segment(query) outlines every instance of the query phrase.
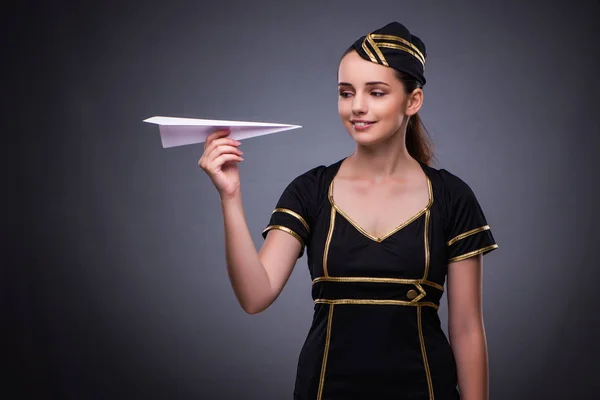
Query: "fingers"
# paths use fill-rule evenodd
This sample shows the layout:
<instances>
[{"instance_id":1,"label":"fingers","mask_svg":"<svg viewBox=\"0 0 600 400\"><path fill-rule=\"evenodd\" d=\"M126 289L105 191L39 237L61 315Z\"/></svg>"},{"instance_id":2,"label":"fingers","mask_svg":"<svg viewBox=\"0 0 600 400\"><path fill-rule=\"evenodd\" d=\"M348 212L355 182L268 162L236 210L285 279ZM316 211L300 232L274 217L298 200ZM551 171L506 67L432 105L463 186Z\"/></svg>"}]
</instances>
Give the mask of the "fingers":
<instances>
[{"instance_id":1,"label":"fingers","mask_svg":"<svg viewBox=\"0 0 600 400\"><path fill-rule=\"evenodd\" d=\"M204 153L206 154L210 154L216 148L223 146L227 146L231 147L232 146L237 148L241 143L240 142L230 138L219 138L211 141L209 145L205 147Z\"/></svg>"},{"instance_id":2,"label":"fingers","mask_svg":"<svg viewBox=\"0 0 600 400\"><path fill-rule=\"evenodd\" d=\"M220 129L215 131L208 136L205 142L204 148L204 152L198 163L199 167L206 169L215 162L215 160L224 154L232 154L236 155L240 158L243 153L237 148L241 143L234 139L226 137L230 134L231 130L228 128Z\"/></svg>"},{"instance_id":3,"label":"fingers","mask_svg":"<svg viewBox=\"0 0 600 400\"><path fill-rule=\"evenodd\" d=\"M223 164L229 161L236 161L240 162L244 160L240 155L229 153L224 153L215 158L211 163L201 158L198 164L201 168L208 172L214 173L215 172L222 168Z\"/></svg>"},{"instance_id":4,"label":"fingers","mask_svg":"<svg viewBox=\"0 0 600 400\"><path fill-rule=\"evenodd\" d=\"M236 161L240 162L244 160L241 156L234 154L222 154L222 155L216 158L215 161L215 165L219 167L220 168L225 163L229 161Z\"/></svg>"},{"instance_id":5,"label":"fingers","mask_svg":"<svg viewBox=\"0 0 600 400\"><path fill-rule=\"evenodd\" d=\"M209 135L206 140L204 145L205 149L209 147L214 140L220 138L227 136L232 131L228 128L223 128L225 129L221 129L217 130Z\"/></svg>"},{"instance_id":6,"label":"fingers","mask_svg":"<svg viewBox=\"0 0 600 400\"><path fill-rule=\"evenodd\" d=\"M236 147L238 146L229 144L229 139L220 139L212 142L211 146L207 149L200 159L197 165L206 170L211 170L218 169L225 162L222 156L224 155L229 155L236 156L235 160L243 161L241 155L244 153ZM231 158L227 158L228 161Z\"/></svg>"},{"instance_id":7,"label":"fingers","mask_svg":"<svg viewBox=\"0 0 600 400\"><path fill-rule=\"evenodd\" d=\"M224 154L235 154L240 156L244 153L241 150L234 146L223 144L219 145L206 154L206 158L208 162L210 162L215 159Z\"/></svg>"}]
</instances>

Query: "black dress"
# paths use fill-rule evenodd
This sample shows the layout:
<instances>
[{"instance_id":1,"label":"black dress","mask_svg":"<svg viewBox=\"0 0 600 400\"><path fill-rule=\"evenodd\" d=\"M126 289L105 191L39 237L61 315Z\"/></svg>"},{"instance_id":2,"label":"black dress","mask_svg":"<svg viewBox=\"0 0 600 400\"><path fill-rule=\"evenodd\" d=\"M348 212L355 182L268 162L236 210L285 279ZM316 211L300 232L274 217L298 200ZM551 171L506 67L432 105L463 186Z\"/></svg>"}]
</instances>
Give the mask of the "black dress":
<instances>
[{"instance_id":1,"label":"black dress","mask_svg":"<svg viewBox=\"0 0 600 400\"><path fill-rule=\"evenodd\" d=\"M424 209L383 237L374 237L362 229L334 203L332 196L332 183L343 159L331 165L313 168L294 179L283 192L263 234L265 238L271 229L281 229L299 240L306 248L308 265L313 284L312 295L315 303L313 322L299 357L294 394L294 400L339 400L432 399L441 400L458 399L456 364L451 347L441 327L437 311L444 287L448 263L479 254L485 254L497 248L496 244L477 199L468 185L450 172L420 163L428 179L429 189L429 203Z\"/></svg>"}]
</instances>

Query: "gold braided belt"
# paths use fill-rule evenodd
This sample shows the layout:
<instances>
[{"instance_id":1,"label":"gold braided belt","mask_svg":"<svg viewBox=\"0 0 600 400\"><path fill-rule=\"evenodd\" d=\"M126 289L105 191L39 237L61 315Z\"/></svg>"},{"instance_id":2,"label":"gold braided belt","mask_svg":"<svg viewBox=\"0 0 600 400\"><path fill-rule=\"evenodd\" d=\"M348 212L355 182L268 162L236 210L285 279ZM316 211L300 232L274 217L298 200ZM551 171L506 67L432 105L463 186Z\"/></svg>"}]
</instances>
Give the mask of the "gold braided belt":
<instances>
[{"instance_id":1,"label":"gold braided belt","mask_svg":"<svg viewBox=\"0 0 600 400\"><path fill-rule=\"evenodd\" d=\"M353 304L376 305L423 306L429 306L438 309L440 300L444 290L443 286L431 281L419 279L386 278L364 277L319 277L313 280L312 294L315 304Z\"/></svg>"}]
</instances>

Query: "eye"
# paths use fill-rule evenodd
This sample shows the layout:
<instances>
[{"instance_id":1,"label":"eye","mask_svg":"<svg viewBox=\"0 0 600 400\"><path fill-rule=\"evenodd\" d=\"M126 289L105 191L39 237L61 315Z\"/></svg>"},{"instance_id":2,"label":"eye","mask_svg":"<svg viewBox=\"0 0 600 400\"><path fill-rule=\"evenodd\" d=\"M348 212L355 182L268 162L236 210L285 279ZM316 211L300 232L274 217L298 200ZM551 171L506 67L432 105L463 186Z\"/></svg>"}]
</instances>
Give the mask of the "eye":
<instances>
[{"instance_id":1,"label":"eye","mask_svg":"<svg viewBox=\"0 0 600 400\"><path fill-rule=\"evenodd\" d=\"M372 95L375 97L382 97L386 94L382 92L371 92L371 96Z\"/></svg>"},{"instance_id":2,"label":"eye","mask_svg":"<svg viewBox=\"0 0 600 400\"><path fill-rule=\"evenodd\" d=\"M347 98L351 96L352 94L353 93L346 91L344 91L339 93L339 96L343 98Z\"/></svg>"}]
</instances>

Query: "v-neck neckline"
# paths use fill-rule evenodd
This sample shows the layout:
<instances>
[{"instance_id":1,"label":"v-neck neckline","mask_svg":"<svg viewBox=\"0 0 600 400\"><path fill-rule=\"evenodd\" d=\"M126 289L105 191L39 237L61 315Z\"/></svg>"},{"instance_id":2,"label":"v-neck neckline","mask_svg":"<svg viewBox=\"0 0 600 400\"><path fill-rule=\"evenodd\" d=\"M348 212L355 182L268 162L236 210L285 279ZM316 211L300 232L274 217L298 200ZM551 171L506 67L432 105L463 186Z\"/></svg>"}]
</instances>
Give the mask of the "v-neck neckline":
<instances>
[{"instance_id":1,"label":"v-neck neckline","mask_svg":"<svg viewBox=\"0 0 600 400\"><path fill-rule=\"evenodd\" d=\"M333 196L334 181L343 162L348 157L346 157L337 162L337 167L330 182L328 190L328 198L331 205L336 211L339 214L359 232L366 237L375 242L380 243L401 230L416 220L430 209L434 201L432 184L424 165L420 161L416 160L418 162L422 169L427 181L429 201L425 207L420 210L414 215L382 236L375 236L363 228L339 207L336 203Z\"/></svg>"}]
</instances>

